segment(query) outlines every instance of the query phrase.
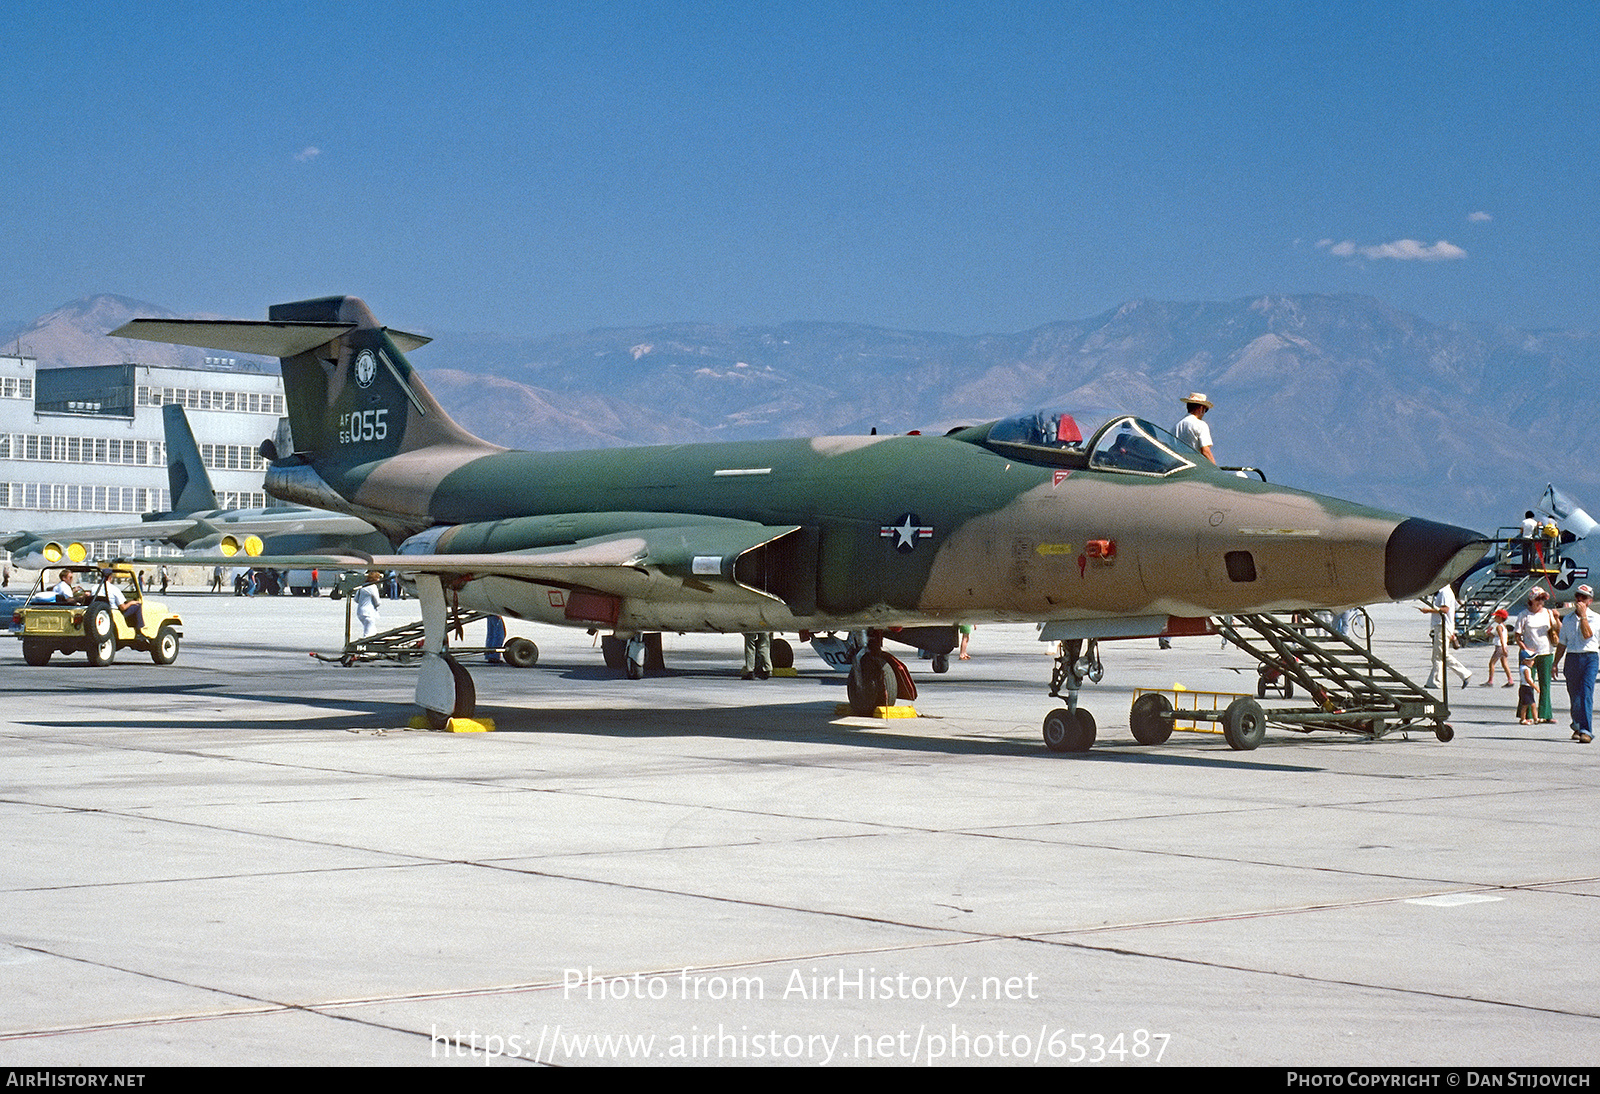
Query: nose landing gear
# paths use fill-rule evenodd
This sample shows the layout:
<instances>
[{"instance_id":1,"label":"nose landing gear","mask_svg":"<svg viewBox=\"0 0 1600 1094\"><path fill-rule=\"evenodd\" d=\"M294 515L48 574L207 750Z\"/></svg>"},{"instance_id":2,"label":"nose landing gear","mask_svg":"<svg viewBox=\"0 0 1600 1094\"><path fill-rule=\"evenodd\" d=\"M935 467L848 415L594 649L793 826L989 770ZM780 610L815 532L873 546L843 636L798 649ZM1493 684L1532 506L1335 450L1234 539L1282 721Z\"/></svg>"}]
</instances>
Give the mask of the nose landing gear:
<instances>
[{"instance_id":1,"label":"nose landing gear","mask_svg":"<svg viewBox=\"0 0 1600 1094\"><path fill-rule=\"evenodd\" d=\"M1098 652L1098 640L1089 639L1085 656L1083 639L1066 639L1060 645L1054 661L1049 695L1060 698L1062 685L1067 687L1066 706L1050 712L1044 719L1043 736L1046 747L1053 752L1087 752L1094 743L1097 726L1091 713L1077 706L1077 697L1085 679L1097 683L1103 678L1104 668Z\"/></svg>"}]
</instances>

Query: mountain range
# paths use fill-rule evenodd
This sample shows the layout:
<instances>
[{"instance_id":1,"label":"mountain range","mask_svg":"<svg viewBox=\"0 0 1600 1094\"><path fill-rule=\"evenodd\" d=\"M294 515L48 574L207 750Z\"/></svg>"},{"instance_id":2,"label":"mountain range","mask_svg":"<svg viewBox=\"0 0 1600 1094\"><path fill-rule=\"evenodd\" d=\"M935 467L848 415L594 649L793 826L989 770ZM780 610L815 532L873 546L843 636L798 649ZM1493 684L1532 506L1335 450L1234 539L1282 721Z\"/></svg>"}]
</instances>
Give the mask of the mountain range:
<instances>
[{"instance_id":1,"label":"mountain range","mask_svg":"<svg viewBox=\"0 0 1600 1094\"><path fill-rule=\"evenodd\" d=\"M553 449L912 430L937 432L1048 405L1070 411L1087 430L1115 412L1132 411L1169 428L1182 414L1179 396L1198 389L1217 403L1208 417L1220 462L1261 467L1273 481L1487 530L1515 522L1551 482L1600 513L1600 468L1590 456L1587 395L1600 375L1600 334L1577 331L1534 331L1466 324L1439 325L1362 296L1294 295L1192 303L1133 300L1093 318L1055 322L1021 333L966 336L821 322L746 327L683 323L604 329L542 338L432 332L435 342L409 355L430 387L460 424L489 440L519 448ZM88 365L133 360L154 364L199 365L203 351L105 338L103 333L136 316L173 316L166 308L103 294L70 304L2 335L7 353L17 345L46 365ZM272 363L241 359L241 367L272 367ZM407 330L405 316L379 316Z\"/></svg>"}]
</instances>

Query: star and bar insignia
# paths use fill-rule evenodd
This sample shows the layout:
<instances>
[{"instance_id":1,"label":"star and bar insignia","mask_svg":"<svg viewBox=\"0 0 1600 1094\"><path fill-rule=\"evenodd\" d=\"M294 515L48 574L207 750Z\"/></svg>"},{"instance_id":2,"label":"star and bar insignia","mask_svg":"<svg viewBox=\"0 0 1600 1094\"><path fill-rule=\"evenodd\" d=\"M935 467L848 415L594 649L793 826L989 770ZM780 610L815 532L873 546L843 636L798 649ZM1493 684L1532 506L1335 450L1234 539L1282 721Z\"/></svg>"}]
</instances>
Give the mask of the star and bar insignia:
<instances>
[{"instance_id":1,"label":"star and bar insignia","mask_svg":"<svg viewBox=\"0 0 1600 1094\"><path fill-rule=\"evenodd\" d=\"M934 531L933 525L924 525L915 513L907 512L897 519L896 523L880 526L880 537L892 540L896 551L906 553L913 551L918 540L932 538Z\"/></svg>"}]
</instances>

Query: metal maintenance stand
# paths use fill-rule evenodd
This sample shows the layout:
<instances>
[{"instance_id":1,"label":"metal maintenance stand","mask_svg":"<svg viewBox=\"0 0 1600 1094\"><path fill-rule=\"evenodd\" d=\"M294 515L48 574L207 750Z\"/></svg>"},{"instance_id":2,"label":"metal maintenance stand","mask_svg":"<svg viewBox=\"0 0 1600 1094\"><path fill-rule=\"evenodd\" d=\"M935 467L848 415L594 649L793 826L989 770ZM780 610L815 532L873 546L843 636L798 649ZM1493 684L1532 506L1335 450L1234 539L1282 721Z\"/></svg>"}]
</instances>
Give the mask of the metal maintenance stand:
<instances>
[{"instance_id":1,"label":"metal maintenance stand","mask_svg":"<svg viewBox=\"0 0 1600 1094\"><path fill-rule=\"evenodd\" d=\"M1316 705L1305 707L1263 707L1258 700L1242 695L1221 711L1189 710L1177 714L1170 699L1160 693L1141 694L1134 702L1129 719L1134 737L1144 744L1162 743L1171 732L1175 717L1220 722L1230 747L1247 751L1260 745L1268 723L1296 732L1333 731L1375 739L1394 732L1408 733L1412 729L1430 729L1441 742L1453 739L1446 691L1438 698L1348 637L1338 633L1309 612L1292 615L1243 615L1215 621L1226 639L1260 661L1258 699L1275 686L1286 700L1297 691Z\"/></svg>"},{"instance_id":2,"label":"metal maintenance stand","mask_svg":"<svg viewBox=\"0 0 1600 1094\"><path fill-rule=\"evenodd\" d=\"M365 638L351 638L349 604L347 600L346 643L339 654L310 653L315 658L348 666L361 662L387 660L404 664L419 660L423 654L424 624L420 621L383 631ZM526 638L512 637L501 647L492 650L485 647L449 646L452 655L480 655L500 651L506 664L520 668L533 666L539 657L536 644ZM490 614L456 608L450 614L449 633L457 633L466 626L487 619Z\"/></svg>"},{"instance_id":3,"label":"metal maintenance stand","mask_svg":"<svg viewBox=\"0 0 1600 1094\"><path fill-rule=\"evenodd\" d=\"M1560 540L1539 540L1541 549L1547 554L1542 563L1531 565L1524 561L1524 540L1501 528L1500 537L1495 542L1496 555L1490 578L1469 597L1462 600L1456 612L1456 630L1461 642L1486 640L1494 611L1503 609L1514 615L1531 590L1546 579L1557 590L1572 582L1563 576L1572 563L1563 564Z\"/></svg>"}]
</instances>

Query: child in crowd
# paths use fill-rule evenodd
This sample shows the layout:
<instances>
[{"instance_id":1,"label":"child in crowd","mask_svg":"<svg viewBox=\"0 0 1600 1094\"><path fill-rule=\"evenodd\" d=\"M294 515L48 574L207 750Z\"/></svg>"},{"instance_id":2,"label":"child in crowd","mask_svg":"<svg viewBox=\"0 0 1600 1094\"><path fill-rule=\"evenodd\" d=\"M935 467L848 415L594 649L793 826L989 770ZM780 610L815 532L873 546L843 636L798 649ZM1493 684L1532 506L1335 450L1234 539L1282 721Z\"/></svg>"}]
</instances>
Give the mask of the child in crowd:
<instances>
[{"instance_id":1,"label":"child in crowd","mask_svg":"<svg viewBox=\"0 0 1600 1094\"><path fill-rule=\"evenodd\" d=\"M1538 723L1538 688L1533 670L1533 659L1526 651L1522 651L1519 658L1521 684L1519 690L1517 711L1519 723L1525 725Z\"/></svg>"}]
</instances>

